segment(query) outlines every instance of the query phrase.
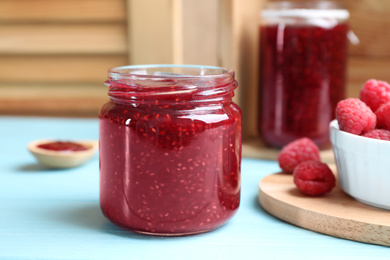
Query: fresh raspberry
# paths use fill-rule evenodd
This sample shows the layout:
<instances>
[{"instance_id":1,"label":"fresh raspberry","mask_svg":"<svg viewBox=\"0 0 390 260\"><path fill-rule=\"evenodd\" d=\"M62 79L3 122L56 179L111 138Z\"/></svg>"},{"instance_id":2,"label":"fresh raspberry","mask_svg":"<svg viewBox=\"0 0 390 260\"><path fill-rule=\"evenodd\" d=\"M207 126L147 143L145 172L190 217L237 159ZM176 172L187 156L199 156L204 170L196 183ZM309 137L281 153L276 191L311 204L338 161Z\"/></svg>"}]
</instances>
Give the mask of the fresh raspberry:
<instances>
[{"instance_id":1,"label":"fresh raspberry","mask_svg":"<svg viewBox=\"0 0 390 260\"><path fill-rule=\"evenodd\" d=\"M377 128L381 128L383 129L390 130L390 103L388 103L383 105L376 111L377 123Z\"/></svg>"},{"instance_id":2,"label":"fresh raspberry","mask_svg":"<svg viewBox=\"0 0 390 260\"><path fill-rule=\"evenodd\" d=\"M381 129L374 129L362 135L362 136L375 139L384 140L390 141L390 132L389 130Z\"/></svg>"},{"instance_id":3,"label":"fresh raspberry","mask_svg":"<svg viewBox=\"0 0 390 260\"><path fill-rule=\"evenodd\" d=\"M362 101L356 98L349 98L338 102L336 109L336 118L338 122L340 130L342 130L354 134L359 135L363 133L367 132L375 128L376 122L376 116L368 106Z\"/></svg>"},{"instance_id":4,"label":"fresh raspberry","mask_svg":"<svg viewBox=\"0 0 390 260\"><path fill-rule=\"evenodd\" d=\"M374 113L381 105L390 102L390 86L387 82L373 79L369 79L364 85L360 93L360 100L361 100L369 106Z\"/></svg>"},{"instance_id":5,"label":"fresh raspberry","mask_svg":"<svg viewBox=\"0 0 390 260\"><path fill-rule=\"evenodd\" d=\"M329 192L335 187L336 181L335 177L328 165L324 163L317 161L308 161L300 164L294 169L293 176L294 182L297 187L302 193L313 196L319 196Z\"/></svg>"},{"instance_id":6,"label":"fresh raspberry","mask_svg":"<svg viewBox=\"0 0 390 260\"><path fill-rule=\"evenodd\" d=\"M311 140L307 138L300 138L286 145L280 152L278 156L278 160L280 168L284 171L288 173L292 173L297 165L303 162L311 160L316 160L320 161L319 149L315 143Z\"/></svg>"}]
</instances>

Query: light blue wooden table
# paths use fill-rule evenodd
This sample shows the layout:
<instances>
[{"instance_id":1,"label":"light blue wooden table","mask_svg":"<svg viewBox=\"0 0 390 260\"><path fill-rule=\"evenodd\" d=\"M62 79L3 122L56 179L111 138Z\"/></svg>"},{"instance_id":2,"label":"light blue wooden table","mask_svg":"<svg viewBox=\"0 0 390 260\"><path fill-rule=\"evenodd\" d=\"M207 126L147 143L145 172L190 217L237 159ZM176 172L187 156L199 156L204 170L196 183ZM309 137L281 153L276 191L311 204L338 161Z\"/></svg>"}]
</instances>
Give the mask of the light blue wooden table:
<instances>
[{"instance_id":1,"label":"light blue wooden table","mask_svg":"<svg viewBox=\"0 0 390 260\"><path fill-rule=\"evenodd\" d=\"M0 117L0 259L204 259L320 259L390 259L390 248L340 239L306 230L281 221L266 213L259 205L257 201L259 181L266 175L279 171L277 163L273 161L242 159L242 199L239 211L227 224L217 230L199 235L183 237L154 237L139 235L120 228L112 224L101 214L98 201L99 190L98 154L86 164L77 168L65 170L50 170L38 165L25 146L32 140L45 138L64 139L98 139L98 122L94 119L73 119L14 117Z\"/></svg>"}]
</instances>

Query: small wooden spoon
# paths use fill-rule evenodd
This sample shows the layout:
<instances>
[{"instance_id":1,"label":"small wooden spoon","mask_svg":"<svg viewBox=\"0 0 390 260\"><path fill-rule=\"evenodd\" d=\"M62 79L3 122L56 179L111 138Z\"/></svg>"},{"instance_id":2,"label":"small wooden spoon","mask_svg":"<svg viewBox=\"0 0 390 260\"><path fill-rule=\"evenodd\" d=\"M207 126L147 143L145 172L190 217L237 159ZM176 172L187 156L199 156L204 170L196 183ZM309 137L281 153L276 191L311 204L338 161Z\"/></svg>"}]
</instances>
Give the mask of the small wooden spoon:
<instances>
[{"instance_id":1,"label":"small wooden spoon","mask_svg":"<svg viewBox=\"0 0 390 260\"><path fill-rule=\"evenodd\" d=\"M50 150L38 147L38 145L53 142L58 142L58 140L38 140L32 142L28 144L27 148L41 164L47 166L51 168L67 168L76 167L81 165L91 158L94 154L98 147L98 141L93 140L89 141L72 141L72 142L80 144L86 147L88 150L80 151L58 151Z\"/></svg>"}]
</instances>

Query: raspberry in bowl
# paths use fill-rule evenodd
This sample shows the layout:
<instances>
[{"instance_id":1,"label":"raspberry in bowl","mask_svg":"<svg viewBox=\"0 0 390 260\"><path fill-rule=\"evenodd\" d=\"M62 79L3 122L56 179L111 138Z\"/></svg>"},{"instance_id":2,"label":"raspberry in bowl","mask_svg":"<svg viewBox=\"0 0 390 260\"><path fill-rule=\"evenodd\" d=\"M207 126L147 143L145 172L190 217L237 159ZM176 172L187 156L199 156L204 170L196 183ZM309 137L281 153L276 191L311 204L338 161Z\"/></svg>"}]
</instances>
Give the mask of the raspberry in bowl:
<instances>
[{"instance_id":1,"label":"raspberry in bowl","mask_svg":"<svg viewBox=\"0 0 390 260\"><path fill-rule=\"evenodd\" d=\"M334 152L340 185L343 191L362 203L379 208L390 210L390 141L376 139L354 134L340 130L337 120L333 120L330 124L330 138Z\"/></svg>"}]
</instances>

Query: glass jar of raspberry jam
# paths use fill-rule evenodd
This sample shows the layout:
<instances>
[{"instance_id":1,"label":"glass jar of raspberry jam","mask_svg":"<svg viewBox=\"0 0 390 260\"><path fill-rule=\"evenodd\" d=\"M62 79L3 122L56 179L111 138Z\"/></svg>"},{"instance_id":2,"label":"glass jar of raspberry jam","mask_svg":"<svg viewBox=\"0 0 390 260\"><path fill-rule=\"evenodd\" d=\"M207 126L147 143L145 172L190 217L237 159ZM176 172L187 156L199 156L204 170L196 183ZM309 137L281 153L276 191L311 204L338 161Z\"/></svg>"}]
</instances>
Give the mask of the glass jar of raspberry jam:
<instances>
[{"instance_id":1,"label":"glass jar of raspberry jam","mask_svg":"<svg viewBox=\"0 0 390 260\"><path fill-rule=\"evenodd\" d=\"M100 167L100 204L104 215L114 223L127 229L140 233L165 236L194 234L216 229L233 216L239 207L240 193L241 132L242 118L240 109L232 100L237 83L232 70L218 67L183 65L147 65L119 67L109 70L106 84L109 88L108 95L111 100L102 107L99 117Z\"/></svg>"},{"instance_id":2,"label":"glass jar of raspberry jam","mask_svg":"<svg viewBox=\"0 0 390 260\"><path fill-rule=\"evenodd\" d=\"M307 137L311 139L320 146L326 146L329 142L329 123L334 117L334 111L337 104L345 95L347 48L347 34L349 30L348 23L349 12L332 2L323 1L309 2L285 2L269 2L261 13L260 38L260 61L259 78L260 86L259 119L258 123L259 133L267 144L276 147L281 147L298 138Z\"/></svg>"}]
</instances>

